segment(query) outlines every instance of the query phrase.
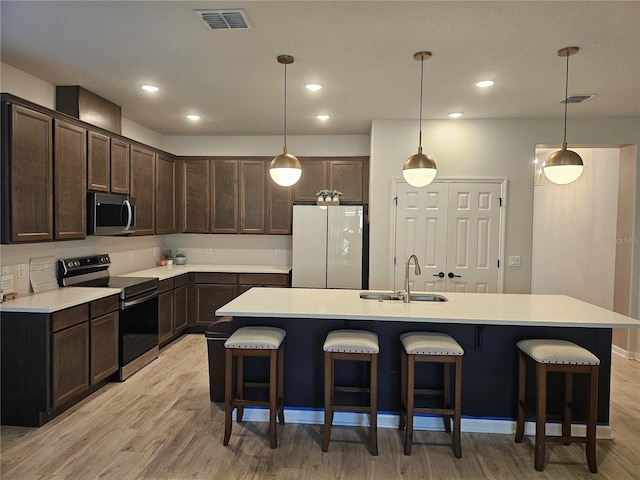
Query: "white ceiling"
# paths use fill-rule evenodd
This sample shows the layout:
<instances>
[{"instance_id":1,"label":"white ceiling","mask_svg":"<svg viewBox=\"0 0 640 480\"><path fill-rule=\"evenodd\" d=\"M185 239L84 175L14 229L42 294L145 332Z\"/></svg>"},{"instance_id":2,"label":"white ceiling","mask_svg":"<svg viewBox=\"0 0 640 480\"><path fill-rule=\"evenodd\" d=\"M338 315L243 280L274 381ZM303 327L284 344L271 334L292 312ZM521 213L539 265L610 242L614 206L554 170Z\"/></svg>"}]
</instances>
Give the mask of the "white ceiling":
<instances>
[{"instance_id":1,"label":"white ceiling","mask_svg":"<svg viewBox=\"0 0 640 480\"><path fill-rule=\"evenodd\" d=\"M562 117L566 59L557 56L557 49L577 45L581 51L570 59L569 94L597 94L596 98L568 108L570 117L640 116L640 1L440 2L422 1L112 1L1 1L1 61L56 85L79 85L121 106L123 116L165 135L270 135L282 133L284 69L275 59L280 54L292 54L296 61L288 67L288 134L369 134L372 119L419 119L420 63L412 59L415 51L429 50L434 56L425 62L424 119L446 119L451 111L463 111L465 118ZM247 30L211 31L192 11L205 8L243 8L254 28ZM497 81L492 89L479 89L472 84L483 77ZM162 89L154 95L140 91L139 84L153 82ZM321 83L325 87L315 94L302 87L307 82ZM197 125L183 118L189 111L203 115ZM324 123L313 118L316 113L329 113L332 119Z\"/></svg>"}]
</instances>

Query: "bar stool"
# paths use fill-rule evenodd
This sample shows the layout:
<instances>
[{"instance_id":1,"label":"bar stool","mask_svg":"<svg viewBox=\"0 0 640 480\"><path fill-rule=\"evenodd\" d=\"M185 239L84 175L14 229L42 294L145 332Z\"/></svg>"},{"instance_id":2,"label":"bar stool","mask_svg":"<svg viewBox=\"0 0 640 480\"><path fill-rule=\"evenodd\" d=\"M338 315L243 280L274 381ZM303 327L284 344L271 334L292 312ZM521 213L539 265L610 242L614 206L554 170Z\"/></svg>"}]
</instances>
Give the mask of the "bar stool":
<instances>
[{"instance_id":1,"label":"bar stool","mask_svg":"<svg viewBox=\"0 0 640 480\"><path fill-rule=\"evenodd\" d=\"M244 406L269 406L269 435L271 448L277 448L276 419L277 415L280 424L284 424L283 400L284 382L284 339L286 334L285 330L279 328L262 326L240 327L227 339L224 345L226 350L225 375L225 429L223 445L228 446L232 428L232 409L237 408L237 422L242 420ZM269 382L245 382L243 376L243 357L267 357L269 361ZM251 388L267 388L269 392L269 401L249 400L244 398L244 387ZM233 358L236 358L236 387L234 396L233 381Z\"/></svg>"},{"instance_id":2,"label":"bar stool","mask_svg":"<svg viewBox=\"0 0 640 480\"><path fill-rule=\"evenodd\" d=\"M542 471L544 467L546 442L586 443L586 456L589 469L593 473L597 473L596 452L596 431L599 359L589 351L569 341L550 339L529 339L520 341L516 344L519 350L518 413L515 441L520 444L523 440L525 416L532 417L534 412L526 403L525 397L526 389L526 366L528 361L534 362L536 371L535 449L535 470ZM562 436L547 436L545 430L547 415L546 409L547 391L547 372L559 372L565 374L564 403L562 418ZM589 375L590 386L586 430L586 437L571 436L571 416L574 373Z\"/></svg>"},{"instance_id":3,"label":"bar stool","mask_svg":"<svg viewBox=\"0 0 640 480\"><path fill-rule=\"evenodd\" d=\"M442 415L446 432L451 432L451 419L453 415L453 422L452 445L455 457L461 458L461 389L463 348L450 336L442 333L430 332L409 332L399 336L402 344L401 355L401 385L400 430L405 429L405 455L411 455L413 435L413 419L414 413L429 413ZM415 362L434 363L442 363L444 368L444 380L442 390L434 389L415 389ZM430 396L443 396L443 408L415 407L415 395ZM454 382L453 405L451 405L451 365L454 365Z\"/></svg>"},{"instance_id":4,"label":"bar stool","mask_svg":"<svg viewBox=\"0 0 640 480\"><path fill-rule=\"evenodd\" d=\"M342 329L333 331L328 334L323 346L324 356L324 432L322 451L327 452L330 439L334 411L345 411L368 412L370 416L370 447L372 455L378 456L377 437L377 392L378 386L377 375L378 355L379 351L378 338L375 333L359 330ZM361 361L370 362L370 378L369 387L336 386L334 378L334 362L337 360ZM369 393L370 400L368 406L335 404L335 392L364 393Z\"/></svg>"}]
</instances>

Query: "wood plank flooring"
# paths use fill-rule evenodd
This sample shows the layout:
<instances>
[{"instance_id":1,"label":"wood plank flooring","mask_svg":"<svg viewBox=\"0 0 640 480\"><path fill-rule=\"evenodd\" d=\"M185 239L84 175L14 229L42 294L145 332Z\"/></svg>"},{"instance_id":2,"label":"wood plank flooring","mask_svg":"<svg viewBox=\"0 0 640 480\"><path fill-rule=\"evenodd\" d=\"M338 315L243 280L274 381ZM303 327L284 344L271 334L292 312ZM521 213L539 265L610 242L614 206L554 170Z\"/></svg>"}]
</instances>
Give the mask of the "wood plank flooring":
<instances>
[{"instance_id":1,"label":"wood plank flooring","mask_svg":"<svg viewBox=\"0 0 640 480\"><path fill-rule=\"evenodd\" d=\"M123 383L111 383L42 428L1 427L1 480L18 479L119 479L329 479L578 479L591 478L622 480L640 479L640 363L613 356L611 423L615 439L598 441L597 450L599 474L591 474L587 468L583 445L550 444L547 448L547 463L543 473L534 471L533 439L527 436L522 444L515 444L513 435L462 433L462 459L453 457L447 434L439 432L416 431L411 456L404 456L401 433L395 429L379 429L379 457L370 456L366 447L368 430L357 427L334 427L328 453L321 452L322 426L288 424L278 428L279 449L269 449L267 423L234 423L229 447L223 447L224 413L220 405L209 402L206 339L201 335L186 335L161 351L159 358Z\"/></svg>"}]
</instances>

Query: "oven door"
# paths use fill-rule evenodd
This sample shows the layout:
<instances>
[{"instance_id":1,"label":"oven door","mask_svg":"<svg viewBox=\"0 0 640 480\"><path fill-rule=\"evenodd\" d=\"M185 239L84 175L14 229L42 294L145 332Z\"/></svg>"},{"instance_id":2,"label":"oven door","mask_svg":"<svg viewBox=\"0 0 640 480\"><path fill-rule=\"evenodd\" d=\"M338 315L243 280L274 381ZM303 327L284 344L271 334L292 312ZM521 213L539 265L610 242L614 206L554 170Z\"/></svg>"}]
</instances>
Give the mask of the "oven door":
<instances>
[{"instance_id":1,"label":"oven door","mask_svg":"<svg viewBox=\"0 0 640 480\"><path fill-rule=\"evenodd\" d=\"M120 367L122 368L158 345L158 294L157 290L150 293L122 302L119 314L119 321L120 333L119 337L120 353Z\"/></svg>"}]
</instances>

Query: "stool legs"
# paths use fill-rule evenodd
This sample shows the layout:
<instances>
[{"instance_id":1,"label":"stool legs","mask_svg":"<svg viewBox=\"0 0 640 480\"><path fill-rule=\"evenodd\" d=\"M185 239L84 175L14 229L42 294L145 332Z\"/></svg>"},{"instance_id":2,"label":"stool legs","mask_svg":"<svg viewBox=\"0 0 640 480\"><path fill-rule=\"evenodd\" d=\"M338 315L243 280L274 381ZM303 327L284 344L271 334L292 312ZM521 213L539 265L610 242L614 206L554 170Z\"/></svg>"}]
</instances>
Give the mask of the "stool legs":
<instances>
[{"instance_id":1,"label":"stool legs","mask_svg":"<svg viewBox=\"0 0 640 480\"><path fill-rule=\"evenodd\" d=\"M588 467L592 473L597 473L596 450L596 436L598 381L598 366L548 364L535 362L536 378L536 392L535 423L536 427L535 438L535 459L534 463L536 471L543 471L547 442L559 441L567 445L573 442L586 442L586 456ZM564 373L564 401L562 419L562 432L561 437L546 435L546 425L547 413L546 409L547 395L547 378L549 370ZM586 437L576 437L571 435L572 415L571 405L573 393L573 373L584 373L589 375L590 385L589 402L586 425ZM515 443L521 443L524 435L525 418L528 410L525 397L526 391L526 363L529 358L524 352L519 351L518 370L518 414L516 428Z\"/></svg>"},{"instance_id":2,"label":"stool legs","mask_svg":"<svg viewBox=\"0 0 640 480\"><path fill-rule=\"evenodd\" d=\"M244 406L251 405L269 406L269 436L271 448L277 448L277 420L284 425L284 403L283 399L284 389L284 343L277 349L226 349L225 376L225 428L223 445L228 446L232 429L232 414L234 407L237 412L237 421L242 421ZM269 379L268 383L251 382L245 383L243 372L243 356L267 357L269 361ZM248 400L244 398L244 386L268 388L269 401ZM234 357L236 362L235 391L233 383L233 367Z\"/></svg>"},{"instance_id":3,"label":"stool legs","mask_svg":"<svg viewBox=\"0 0 640 480\"><path fill-rule=\"evenodd\" d=\"M357 354L325 352L324 357L324 419L322 451L327 453L329 445L334 414L336 409L343 410L366 411L370 414L370 445L371 455L378 456L377 433L377 417L378 401L377 396L378 382L377 378L378 362L377 354ZM343 390L348 391L369 391L369 407L344 406L335 404L335 391L341 387L335 387L335 360L356 360L355 356L360 356L359 361L370 361L370 384L368 389L344 387Z\"/></svg>"},{"instance_id":4,"label":"stool legs","mask_svg":"<svg viewBox=\"0 0 640 480\"><path fill-rule=\"evenodd\" d=\"M406 456L411 454L414 429L414 413L437 413L442 415L445 431L450 432L452 437L452 448L456 458L461 458L461 399L462 377L462 355L448 356L407 354L403 348L401 354L401 398L399 430L405 429L405 441L404 452ZM442 391L426 390L416 392L415 383L415 362L433 362L442 363L444 379ZM431 395L443 394L443 408L415 408L415 397L416 393ZM453 405L451 401L451 367L454 368L454 381ZM451 426L451 417L453 417L453 432Z\"/></svg>"}]
</instances>

